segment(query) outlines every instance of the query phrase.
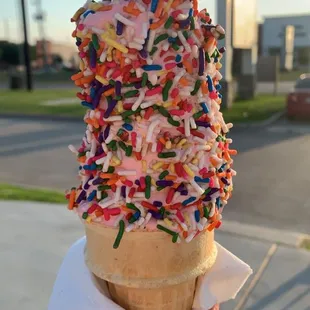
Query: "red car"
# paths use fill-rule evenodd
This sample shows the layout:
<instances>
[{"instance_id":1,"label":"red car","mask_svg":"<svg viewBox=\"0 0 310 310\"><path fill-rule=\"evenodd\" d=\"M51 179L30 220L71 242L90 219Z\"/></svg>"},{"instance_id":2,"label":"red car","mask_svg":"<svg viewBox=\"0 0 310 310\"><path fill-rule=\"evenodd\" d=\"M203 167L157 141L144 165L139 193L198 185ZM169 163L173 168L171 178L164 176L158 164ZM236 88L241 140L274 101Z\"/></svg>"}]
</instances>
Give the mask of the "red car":
<instances>
[{"instance_id":1,"label":"red car","mask_svg":"<svg viewBox=\"0 0 310 310\"><path fill-rule=\"evenodd\" d=\"M309 118L310 120L310 74L304 74L300 76L295 85L294 90L288 94L287 101L287 116L290 117L305 118Z\"/></svg>"}]
</instances>

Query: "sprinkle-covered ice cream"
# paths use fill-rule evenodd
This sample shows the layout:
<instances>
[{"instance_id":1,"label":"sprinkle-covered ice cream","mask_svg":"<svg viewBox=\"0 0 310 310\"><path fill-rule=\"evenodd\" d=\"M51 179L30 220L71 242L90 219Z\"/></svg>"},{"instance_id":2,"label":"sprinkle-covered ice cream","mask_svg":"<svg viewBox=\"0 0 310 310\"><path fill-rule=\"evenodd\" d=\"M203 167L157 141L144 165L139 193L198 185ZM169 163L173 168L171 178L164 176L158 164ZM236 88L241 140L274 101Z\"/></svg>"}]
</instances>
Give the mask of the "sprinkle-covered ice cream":
<instances>
[{"instance_id":1,"label":"sprinkle-covered ice cream","mask_svg":"<svg viewBox=\"0 0 310 310\"><path fill-rule=\"evenodd\" d=\"M225 124L220 108L221 104L220 81L221 58L226 48L218 46L218 41L226 34L220 25L213 25L207 10L198 11L197 1L181 0L114 0L116 1L88 2L75 13L71 21L77 25L73 33L81 60L79 73L72 76L72 80L82 89L77 95L87 109L84 120L87 125L85 135L79 148L68 146L77 155L81 185L68 193L69 209L74 209L84 221L102 224L120 230L114 247L117 247L124 232L161 230L171 235L172 242L190 241L204 229L213 230L221 225L222 211L232 193L232 178L236 173L232 168L232 156L237 152L229 147L232 141L226 136L233 124Z\"/></svg>"}]
</instances>

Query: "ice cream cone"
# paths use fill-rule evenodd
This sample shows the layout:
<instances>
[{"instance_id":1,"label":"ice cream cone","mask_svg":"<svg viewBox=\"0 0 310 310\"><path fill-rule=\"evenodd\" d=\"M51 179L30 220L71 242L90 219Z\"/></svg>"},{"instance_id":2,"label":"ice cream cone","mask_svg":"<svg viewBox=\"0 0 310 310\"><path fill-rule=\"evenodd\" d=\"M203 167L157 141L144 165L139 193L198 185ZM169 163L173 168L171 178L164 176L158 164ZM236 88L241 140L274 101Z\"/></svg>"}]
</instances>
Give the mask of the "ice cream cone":
<instances>
[{"instance_id":1,"label":"ice cream cone","mask_svg":"<svg viewBox=\"0 0 310 310\"><path fill-rule=\"evenodd\" d=\"M176 244L172 243L169 235L163 232L135 232L125 233L118 249L113 249L113 244L117 234L117 230L94 223L85 223L87 242L86 251L86 262L90 270L98 277L107 281L112 299L125 309L132 310L152 309L161 310L191 310L197 277L209 270L215 261L217 252L213 232L203 231L189 243L183 242Z\"/></svg>"},{"instance_id":2,"label":"ice cream cone","mask_svg":"<svg viewBox=\"0 0 310 310\"><path fill-rule=\"evenodd\" d=\"M119 305L125 309L136 310L184 310L188 310L192 309L193 302L196 284L196 280L195 278L179 284L150 289L138 288L132 288L111 283L108 282L109 291L113 300Z\"/></svg>"}]
</instances>

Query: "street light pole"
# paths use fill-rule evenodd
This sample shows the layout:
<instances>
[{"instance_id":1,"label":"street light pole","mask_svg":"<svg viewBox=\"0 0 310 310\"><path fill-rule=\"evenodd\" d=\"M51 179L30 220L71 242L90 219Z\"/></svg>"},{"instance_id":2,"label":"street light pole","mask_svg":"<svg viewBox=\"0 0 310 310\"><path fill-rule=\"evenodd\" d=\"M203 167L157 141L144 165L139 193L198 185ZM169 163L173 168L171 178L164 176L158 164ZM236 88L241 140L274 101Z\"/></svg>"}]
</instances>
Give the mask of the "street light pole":
<instances>
[{"instance_id":1,"label":"street light pole","mask_svg":"<svg viewBox=\"0 0 310 310\"><path fill-rule=\"evenodd\" d=\"M24 0L21 0L22 16L23 22L24 42L23 46L24 54L24 59L26 70L26 78L28 92L33 90L32 76L30 59L29 46L28 42L27 25L26 15L25 2Z\"/></svg>"}]
</instances>

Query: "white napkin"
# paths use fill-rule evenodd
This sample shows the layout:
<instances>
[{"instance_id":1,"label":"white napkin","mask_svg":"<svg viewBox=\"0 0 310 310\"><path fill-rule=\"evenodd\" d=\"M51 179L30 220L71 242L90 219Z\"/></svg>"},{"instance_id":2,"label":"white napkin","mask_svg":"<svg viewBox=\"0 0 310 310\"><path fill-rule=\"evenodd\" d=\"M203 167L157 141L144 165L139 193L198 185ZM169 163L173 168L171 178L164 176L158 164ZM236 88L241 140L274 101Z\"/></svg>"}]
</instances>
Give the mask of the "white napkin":
<instances>
[{"instance_id":1,"label":"white napkin","mask_svg":"<svg viewBox=\"0 0 310 310\"><path fill-rule=\"evenodd\" d=\"M218 251L217 260L207 275L199 277L198 281L196 294L194 299L193 310L204 310L208 309L214 305L233 299L234 299L249 277L253 272L251 268L244 262L230 252L219 244L216 243Z\"/></svg>"},{"instance_id":2,"label":"white napkin","mask_svg":"<svg viewBox=\"0 0 310 310\"><path fill-rule=\"evenodd\" d=\"M50 300L48 310L119 310L124 309L114 303L110 298L107 288L100 292L93 282L91 274L84 261L84 249L86 242L85 237L76 242L69 250L62 264L56 279ZM214 265L207 275L200 277L194 302L193 309L198 310L207 310L217 304L234 298L252 272L250 267L217 243L218 251L217 259Z\"/></svg>"}]
</instances>

